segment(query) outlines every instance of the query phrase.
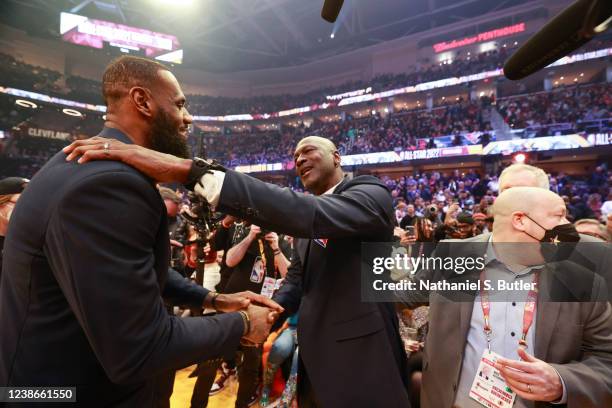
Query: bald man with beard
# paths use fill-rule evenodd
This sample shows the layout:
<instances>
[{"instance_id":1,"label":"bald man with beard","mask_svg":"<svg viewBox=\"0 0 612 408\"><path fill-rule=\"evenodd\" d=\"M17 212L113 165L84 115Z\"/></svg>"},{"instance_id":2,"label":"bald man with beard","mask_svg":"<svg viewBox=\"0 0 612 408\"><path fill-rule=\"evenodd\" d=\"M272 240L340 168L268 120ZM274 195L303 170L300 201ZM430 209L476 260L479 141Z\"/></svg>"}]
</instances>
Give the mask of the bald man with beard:
<instances>
[{"instance_id":1,"label":"bald man with beard","mask_svg":"<svg viewBox=\"0 0 612 408\"><path fill-rule=\"evenodd\" d=\"M548 406L557 403L576 408L612 406L612 314L609 302L550 301L552 293L568 296L588 285L586 290L601 293L603 282L597 279L582 283L583 269L566 268L567 261L547 262L541 247L542 241L578 238L570 230L563 199L551 192L537 187L514 187L504 191L494 203L495 227L493 232L462 240L441 241L433 255L441 257L485 256L485 270L475 270L472 275L464 274L461 279L476 282L483 278L492 280L492 288L499 288L499 283L529 285L535 282L538 291L530 294L537 300L529 302L529 291L498 292L487 290L458 293L428 292L430 308L429 330L425 349L421 405L426 408L447 407L475 408L483 406L469 395L474 382L481 374L478 367L487 348L501 356L495 366L506 383L516 394L515 408ZM439 271L422 270L416 274L419 280L432 280ZM534 318L524 331L525 317L529 304L535 305ZM403 301L410 306L415 296L411 292L399 294ZM490 333L485 331L487 320ZM483 306L488 303L488 313Z\"/></svg>"},{"instance_id":2,"label":"bald man with beard","mask_svg":"<svg viewBox=\"0 0 612 408\"><path fill-rule=\"evenodd\" d=\"M305 407L410 407L405 374L406 356L399 336L397 315L392 304L361 301L361 246L363 242L392 242L395 219L390 192L380 180L371 176L360 176L350 180L343 174L339 152L332 142L322 137L310 136L299 141L293 156L296 170L304 185L312 194L306 195L260 181L247 175L210 165L200 160L186 160L145 149L141 147L101 138L75 142L65 150L71 159L81 156L80 163L98 159L123 161L160 182L177 181L184 183L218 209L267 229L295 237L292 263L282 286L273 299L285 308L286 317L299 311L298 333L300 362L298 378L298 405ZM109 143L111 148L103 149L104 143Z\"/></svg>"}]
</instances>

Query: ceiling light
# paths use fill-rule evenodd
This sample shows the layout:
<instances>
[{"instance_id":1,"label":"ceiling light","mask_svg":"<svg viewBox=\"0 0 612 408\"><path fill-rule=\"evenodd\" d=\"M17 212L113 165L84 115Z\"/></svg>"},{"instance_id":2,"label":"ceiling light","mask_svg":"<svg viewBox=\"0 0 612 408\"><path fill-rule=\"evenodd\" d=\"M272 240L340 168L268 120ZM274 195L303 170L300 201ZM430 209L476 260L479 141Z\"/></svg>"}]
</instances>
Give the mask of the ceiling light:
<instances>
[{"instance_id":1,"label":"ceiling light","mask_svg":"<svg viewBox=\"0 0 612 408\"><path fill-rule=\"evenodd\" d=\"M38 107L35 103L30 101L21 99L17 99L15 102L18 106L35 109L36 108Z\"/></svg>"},{"instance_id":2,"label":"ceiling light","mask_svg":"<svg viewBox=\"0 0 612 408\"><path fill-rule=\"evenodd\" d=\"M71 116L81 117L83 116L82 113L76 110L67 108L62 109L63 114L64 113Z\"/></svg>"}]
</instances>

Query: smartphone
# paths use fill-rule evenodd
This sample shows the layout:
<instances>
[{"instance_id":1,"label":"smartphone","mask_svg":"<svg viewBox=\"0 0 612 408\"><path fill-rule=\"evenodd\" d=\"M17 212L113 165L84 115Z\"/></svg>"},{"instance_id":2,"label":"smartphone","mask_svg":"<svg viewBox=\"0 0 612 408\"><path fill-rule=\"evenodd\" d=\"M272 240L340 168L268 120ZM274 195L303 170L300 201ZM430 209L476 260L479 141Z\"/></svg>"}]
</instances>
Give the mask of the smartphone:
<instances>
[{"instance_id":1,"label":"smartphone","mask_svg":"<svg viewBox=\"0 0 612 408\"><path fill-rule=\"evenodd\" d=\"M406 226L405 230L409 236L415 236L415 227L413 226Z\"/></svg>"}]
</instances>

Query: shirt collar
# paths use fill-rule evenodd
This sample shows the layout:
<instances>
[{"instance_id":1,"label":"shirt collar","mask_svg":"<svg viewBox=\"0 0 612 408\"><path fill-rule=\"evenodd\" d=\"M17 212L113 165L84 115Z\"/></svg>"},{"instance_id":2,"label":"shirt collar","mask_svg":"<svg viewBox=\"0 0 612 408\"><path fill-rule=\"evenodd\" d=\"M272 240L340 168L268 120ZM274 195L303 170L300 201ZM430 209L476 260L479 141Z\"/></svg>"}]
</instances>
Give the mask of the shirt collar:
<instances>
[{"instance_id":1,"label":"shirt collar","mask_svg":"<svg viewBox=\"0 0 612 408\"><path fill-rule=\"evenodd\" d=\"M344 179L344 177L340 182L335 185L325 192L324 191L323 195L332 194L337 187L341 184Z\"/></svg>"},{"instance_id":2,"label":"shirt collar","mask_svg":"<svg viewBox=\"0 0 612 408\"><path fill-rule=\"evenodd\" d=\"M496 261L507 267L507 266L497 259L496 253L493 244L492 238L494 234L490 234L487 243L487 247L485 255L485 267L492 261ZM539 265L535 265L529 266L525 268L518 272L512 272L519 276L521 275L525 275L529 273L533 270L537 270L543 268L544 264Z\"/></svg>"}]
</instances>

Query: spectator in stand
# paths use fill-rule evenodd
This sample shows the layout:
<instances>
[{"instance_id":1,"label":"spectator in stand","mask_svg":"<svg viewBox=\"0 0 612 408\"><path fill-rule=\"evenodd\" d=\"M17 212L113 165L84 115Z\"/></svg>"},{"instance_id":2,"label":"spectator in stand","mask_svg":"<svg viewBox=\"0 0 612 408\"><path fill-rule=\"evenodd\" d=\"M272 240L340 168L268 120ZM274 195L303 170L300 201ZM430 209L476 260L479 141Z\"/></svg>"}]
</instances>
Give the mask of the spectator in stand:
<instances>
[{"instance_id":1,"label":"spectator in stand","mask_svg":"<svg viewBox=\"0 0 612 408\"><path fill-rule=\"evenodd\" d=\"M415 224L417 217L414 204L408 204L406 208L406 214L401 220L399 224L400 228L404 229L404 230L409 226L415 226L413 225Z\"/></svg>"},{"instance_id":2,"label":"spectator in stand","mask_svg":"<svg viewBox=\"0 0 612 408\"><path fill-rule=\"evenodd\" d=\"M395 215L397 223L400 224L402 219L403 219L407 212L407 206L404 200L405 199L399 199L395 209Z\"/></svg>"},{"instance_id":3,"label":"spectator in stand","mask_svg":"<svg viewBox=\"0 0 612 408\"><path fill-rule=\"evenodd\" d=\"M604 202L601 207L602 218L606 218L610 214L612 214L612 189L608 194L607 199L608 200Z\"/></svg>"}]
</instances>

